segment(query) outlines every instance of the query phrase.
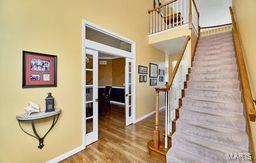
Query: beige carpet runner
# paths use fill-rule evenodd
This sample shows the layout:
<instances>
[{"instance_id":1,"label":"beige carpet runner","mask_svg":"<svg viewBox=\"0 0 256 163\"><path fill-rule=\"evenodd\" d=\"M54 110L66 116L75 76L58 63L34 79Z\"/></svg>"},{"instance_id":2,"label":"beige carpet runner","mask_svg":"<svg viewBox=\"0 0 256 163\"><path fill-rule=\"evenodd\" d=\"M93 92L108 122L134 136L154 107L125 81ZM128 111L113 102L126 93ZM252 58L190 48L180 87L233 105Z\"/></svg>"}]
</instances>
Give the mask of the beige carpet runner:
<instances>
[{"instance_id":1,"label":"beige carpet runner","mask_svg":"<svg viewBox=\"0 0 256 163\"><path fill-rule=\"evenodd\" d=\"M189 77L188 87L185 91L185 96L182 100L183 103L180 109L180 116L176 124L176 131L172 137L172 146L167 154L167 163L204 163L247 162L240 160L235 161L229 158L233 156L231 154L244 153L248 153L248 136L246 132L246 124L243 112L243 106L241 100L241 92L239 86L238 73L233 42L232 33L229 32L201 38L198 44L196 53L193 64L192 71Z\"/></svg>"}]
</instances>

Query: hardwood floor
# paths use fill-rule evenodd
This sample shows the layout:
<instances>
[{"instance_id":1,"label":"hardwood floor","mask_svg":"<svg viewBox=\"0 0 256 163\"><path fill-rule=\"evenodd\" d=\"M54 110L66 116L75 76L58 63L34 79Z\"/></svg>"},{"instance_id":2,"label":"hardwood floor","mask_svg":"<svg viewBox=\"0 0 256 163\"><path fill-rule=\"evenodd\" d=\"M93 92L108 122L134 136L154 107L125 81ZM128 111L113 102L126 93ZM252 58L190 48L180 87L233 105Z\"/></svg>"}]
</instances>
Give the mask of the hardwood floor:
<instances>
[{"instance_id":1,"label":"hardwood floor","mask_svg":"<svg viewBox=\"0 0 256 163\"><path fill-rule=\"evenodd\" d=\"M63 163L96 162L144 162L156 162L158 163L163 161L149 155L147 147L147 142L152 139L154 124L155 117L154 115L148 118L133 125L126 127L125 124L125 110L123 106L113 105L111 112L103 116L99 117L99 140L96 142L86 147L86 149L82 151L63 161ZM160 124L161 133L163 133L164 117L164 112L160 112Z\"/></svg>"}]
</instances>

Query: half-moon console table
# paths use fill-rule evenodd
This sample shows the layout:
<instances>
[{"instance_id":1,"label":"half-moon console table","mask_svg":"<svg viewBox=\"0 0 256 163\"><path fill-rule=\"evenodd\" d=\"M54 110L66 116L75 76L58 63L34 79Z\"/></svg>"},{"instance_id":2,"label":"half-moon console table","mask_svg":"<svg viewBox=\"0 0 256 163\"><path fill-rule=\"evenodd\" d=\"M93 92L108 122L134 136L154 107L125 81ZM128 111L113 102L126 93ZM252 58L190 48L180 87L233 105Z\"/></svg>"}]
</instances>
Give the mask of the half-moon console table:
<instances>
[{"instance_id":1,"label":"half-moon console table","mask_svg":"<svg viewBox=\"0 0 256 163\"><path fill-rule=\"evenodd\" d=\"M51 112L44 112L36 113L29 115L25 114L17 115L16 118L18 121L19 125L23 132L24 132L28 135L33 137L37 139L39 142L38 148L41 149L44 147L44 140L48 133L50 132L57 122L60 114L61 114L61 110L59 109L56 110ZM47 119L45 118L52 118L52 123L49 129L45 134L43 137L40 137L35 127L35 121L43 119ZM30 133L29 133L22 128L21 123L22 122L30 122L32 126L32 129L34 133L34 135Z\"/></svg>"}]
</instances>

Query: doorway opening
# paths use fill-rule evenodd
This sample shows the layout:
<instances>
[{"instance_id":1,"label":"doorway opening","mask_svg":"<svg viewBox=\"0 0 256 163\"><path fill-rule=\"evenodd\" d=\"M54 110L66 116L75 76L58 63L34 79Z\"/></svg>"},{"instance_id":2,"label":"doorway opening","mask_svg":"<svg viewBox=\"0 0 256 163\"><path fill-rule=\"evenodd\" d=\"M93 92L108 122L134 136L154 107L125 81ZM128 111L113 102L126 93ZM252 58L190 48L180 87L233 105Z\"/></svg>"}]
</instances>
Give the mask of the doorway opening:
<instances>
[{"instance_id":1,"label":"doorway opening","mask_svg":"<svg viewBox=\"0 0 256 163\"><path fill-rule=\"evenodd\" d=\"M83 76L82 80L83 88L83 145L86 146L98 140L99 130L99 120L104 119L119 118L119 123L122 123L127 126L135 122L135 48L135 42L118 35L110 32L84 20L83 23L83 69L82 67Z\"/></svg>"},{"instance_id":2,"label":"doorway opening","mask_svg":"<svg viewBox=\"0 0 256 163\"><path fill-rule=\"evenodd\" d=\"M105 125L111 125L111 123L118 123L119 126L125 126L126 122L125 121L126 117L125 116L125 57L115 56L103 53L99 53L98 66L98 105L99 133L99 137L104 137L104 131L108 126Z\"/></svg>"}]
</instances>

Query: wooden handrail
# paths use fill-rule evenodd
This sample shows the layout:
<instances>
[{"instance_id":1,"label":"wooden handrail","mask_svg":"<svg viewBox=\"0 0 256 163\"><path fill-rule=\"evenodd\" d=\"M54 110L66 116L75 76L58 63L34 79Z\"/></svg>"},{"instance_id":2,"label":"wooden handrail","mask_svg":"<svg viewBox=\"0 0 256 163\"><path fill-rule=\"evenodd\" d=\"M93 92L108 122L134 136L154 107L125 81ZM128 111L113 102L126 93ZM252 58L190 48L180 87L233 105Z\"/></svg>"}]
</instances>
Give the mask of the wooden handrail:
<instances>
[{"instance_id":1,"label":"wooden handrail","mask_svg":"<svg viewBox=\"0 0 256 163\"><path fill-rule=\"evenodd\" d=\"M226 26L232 25L232 23L226 23L228 24L224 24L211 26L200 27L200 29L204 29L215 28Z\"/></svg>"},{"instance_id":2,"label":"wooden handrail","mask_svg":"<svg viewBox=\"0 0 256 163\"><path fill-rule=\"evenodd\" d=\"M169 2L168 2L161 5L153 9L149 10L148 9L148 13L150 13L154 11L156 11L162 8L163 7L168 5L177 1L178 0L174 0Z\"/></svg>"},{"instance_id":3,"label":"wooden handrail","mask_svg":"<svg viewBox=\"0 0 256 163\"><path fill-rule=\"evenodd\" d=\"M177 72L181 62L186 50L186 48L190 39L190 36L187 36L186 39L185 43L183 47L182 51L181 55L182 54L179 59L176 65L175 66L174 71L173 69L173 73L171 73L170 79L166 86L167 90L171 90L170 89L172 85Z\"/></svg>"},{"instance_id":4,"label":"wooden handrail","mask_svg":"<svg viewBox=\"0 0 256 163\"><path fill-rule=\"evenodd\" d=\"M234 15L231 7L229 7L232 21L233 29L233 36L236 53L237 60L238 64L239 72L241 81L243 97L245 109L245 111L250 121L251 121L255 122L256 116L256 112L254 104L250 87L249 82L248 75L246 67L244 60L243 51L240 42L238 31L235 19L234 20Z\"/></svg>"},{"instance_id":5,"label":"wooden handrail","mask_svg":"<svg viewBox=\"0 0 256 163\"><path fill-rule=\"evenodd\" d=\"M165 92L169 91L172 85L177 72L183 57L184 56L187 45L190 39L190 36L187 36L185 42L185 43L182 49L182 53L180 54L182 54L179 58L177 64L176 64L174 69L173 72L171 72L170 78L167 84L166 83L166 87L162 88L155 88L156 92Z\"/></svg>"}]
</instances>

